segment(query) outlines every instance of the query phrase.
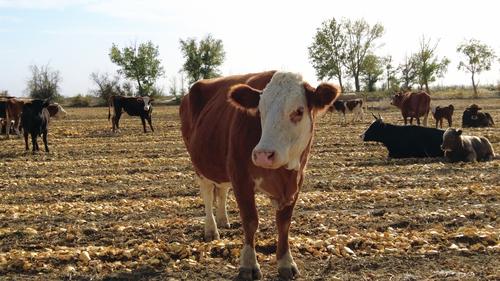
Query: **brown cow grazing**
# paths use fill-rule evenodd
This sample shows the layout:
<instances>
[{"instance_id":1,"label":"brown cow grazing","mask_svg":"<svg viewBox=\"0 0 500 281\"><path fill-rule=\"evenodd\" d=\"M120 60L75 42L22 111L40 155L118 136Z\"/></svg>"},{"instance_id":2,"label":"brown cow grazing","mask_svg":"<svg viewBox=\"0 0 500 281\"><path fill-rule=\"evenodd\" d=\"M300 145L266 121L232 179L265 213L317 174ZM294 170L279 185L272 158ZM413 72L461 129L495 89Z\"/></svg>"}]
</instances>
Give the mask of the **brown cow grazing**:
<instances>
[{"instance_id":1,"label":"brown cow grazing","mask_svg":"<svg viewBox=\"0 0 500 281\"><path fill-rule=\"evenodd\" d=\"M6 128L6 132L10 132L12 119L14 122L13 127L14 125L14 130L17 136L20 136L19 128L21 115L23 106L25 102L12 97L4 99L0 100L0 118L5 119ZM6 133L7 138L10 138L10 134Z\"/></svg>"},{"instance_id":2,"label":"brown cow grazing","mask_svg":"<svg viewBox=\"0 0 500 281\"><path fill-rule=\"evenodd\" d=\"M452 125L452 118L454 110L454 106L450 104L449 106L445 107L437 106L432 108L432 113L434 118L436 122L436 129L438 126L438 122L440 126L441 129L443 126L443 119L446 119L450 128Z\"/></svg>"},{"instance_id":3,"label":"brown cow grazing","mask_svg":"<svg viewBox=\"0 0 500 281\"><path fill-rule=\"evenodd\" d=\"M410 125L415 117L417 121L417 125L420 125L420 117L424 117L423 123L426 127L427 125L428 114L430 110L430 95L425 92L421 91L422 92L407 92L405 93L399 92L394 95L392 99L391 104L400 108L402 115L404 119L404 124L407 125L407 118L410 117Z\"/></svg>"},{"instance_id":4,"label":"brown cow grazing","mask_svg":"<svg viewBox=\"0 0 500 281\"><path fill-rule=\"evenodd\" d=\"M217 225L227 226L226 199L228 188L232 185L240 213L244 234L244 244L240 257L240 266L238 280L254 280L262 277L256 257L254 236L258 227L258 215L255 199L255 191L261 191L269 196L276 208L276 220L278 232L278 238L276 255L279 274L281 278L288 280L298 275L298 268L292 257L289 247L288 236L292 214L304 176L304 172L312 142L315 120L319 113L325 111L335 100L340 92L336 87L325 83L321 84L315 89L305 82L299 74L271 71L266 72L197 81L181 102L180 111L182 135L197 176L205 206L205 240L219 239ZM215 194L217 198L216 220L211 212Z\"/></svg>"},{"instance_id":5,"label":"brown cow grazing","mask_svg":"<svg viewBox=\"0 0 500 281\"><path fill-rule=\"evenodd\" d=\"M495 156L492 146L488 139L484 137L470 136L466 136L462 135L462 130L457 130L452 128L448 128L443 135L443 143L441 147L445 153L445 158L452 162L457 162L462 161L466 162L487 161L492 160Z\"/></svg>"}]
</instances>

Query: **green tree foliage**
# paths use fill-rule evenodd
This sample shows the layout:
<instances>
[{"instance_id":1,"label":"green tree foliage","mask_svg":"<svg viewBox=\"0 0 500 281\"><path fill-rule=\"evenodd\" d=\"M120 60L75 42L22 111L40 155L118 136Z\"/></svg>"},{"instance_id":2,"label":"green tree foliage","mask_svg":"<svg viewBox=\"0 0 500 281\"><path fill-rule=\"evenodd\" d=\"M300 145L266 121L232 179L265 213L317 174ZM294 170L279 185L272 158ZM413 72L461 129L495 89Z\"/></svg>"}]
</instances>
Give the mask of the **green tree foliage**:
<instances>
[{"instance_id":1,"label":"green tree foliage","mask_svg":"<svg viewBox=\"0 0 500 281\"><path fill-rule=\"evenodd\" d=\"M474 98L478 97L477 87L479 83L475 81L475 75L478 74L478 76L481 72L490 70L492 63L495 58L495 55L493 49L477 40L471 38L469 41L461 43L457 48L457 52L462 54L466 58L459 62L458 69L467 71L467 72L471 73L471 77L474 94Z\"/></svg>"},{"instance_id":2,"label":"green tree foliage","mask_svg":"<svg viewBox=\"0 0 500 281\"><path fill-rule=\"evenodd\" d=\"M377 56L373 54L367 54L364 59L361 68L361 79L365 85L365 90L368 92L375 92L375 84L381 79L385 69L385 63L384 59Z\"/></svg>"},{"instance_id":3,"label":"green tree foliage","mask_svg":"<svg viewBox=\"0 0 500 281\"><path fill-rule=\"evenodd\" d=\"M89 107L91 104L92 100L91 96L85 96L81 94L79 94L71 98L69 98L69 106L72 107Z\"/></svg>"},{"instance_id":4,"label":"green tree foliage","mask_svg":"<svg viewBox=\"0 0 500 281\"><path fill-rule=\"evenodd\" d=\"M355 92L360 92L360 76L363 70L363 65L366 56L376 48L375 41L380 38L381 38L384 32L384 27L380 24L376 24L371 26L363 19L359 19L354 21L346 20L345 24L346 48L346 66L354 79Z\"/></svg>"},{"instance_id":5,"label":"green tree foliage","mask_svg":"<svg viewBox=\"0 0 500 281\"><path fill-rule=\"evenodd\" d=\"M189 38L185 40L180 39L180 48L185 61L182 69L188 76L189 83L193 83L201 79L213 78L220 76L219 66L221 66L224 61L225 57L222 40L216 39L209 35L208 34L205 38L197 42L195 38Z\"/></svg>"},{"instance_id":6,"label":"green tree foliage","mask_svg":"<svg viewBox=\"0 0 500 281\"><path fill-rule=\"evenodd\" d=\"M31 76L28 81L26 91L31 98L42 99L47 99L51 101L59 101L62 97L59 92L59 83L62 81L59 71L53 70L48 65L41 65L43 66L31 65L30 68Z\"/></svg>"},{"instance_id":7,"label":"green tree foliage","mask_svg":"<svg viewBox=\"0 0 500 281\"><path fill-rule=\"evenodd\" d=\"M417 59L416 55L412 55L408 56L406 55L404 58L403 62L398 66L398 71L400 74L401 88L405 91L411 90L411 89L415 83L417 83L418 78L417 67Z\"/></svg>"},{"instance_id":8,"label":"green tree foliage","mask_svg":"<svg viewBox=\"0 0 500 281\"><path fill-rule=\"evenodd\" d=\"M164 71L159 58L159 48L150 41L137 45L130 46L120 49L114 44L113 44L109 54L111 61L116 64L121 68L118 72L127 78L137 83L137 94L140 96L144 96L148 95L153 96L158 94L158 89L154 86L157 79L163 75Z\"/></svg>"},{"instance_id":9,"label":"green tree foliage","mask_svg":"<svg viewBox=\"0 0 500 281\"><path fill-rule=\"evenodd\" d=\"M416 66L418 81L421 87L425 86L425 90L430 93L429 87L429 83L434 82L438 77L442 77L447 70L450 60L445 57L439 60L436 53L436 51L439 41L431 47L431 39L426 40L423 36L420 42L420 47L419 51L415 54L416 58Z\"/></svg>"},{"instance_id":10,"label":"green tree foliage","mask_svg":"<svg viewBox=\"0 0 500 281\"><path fill-rule=\"evenodd\" d=\"M308 48L309 54L309 58L316 73L317 77L321 80L325 79L329 80L335 77L337 79L343 93L345 91L342 80L345 70L345 33L341 23L337 22L335 18L331 19L323 22L317 30L312 43Z\"/></svg>"}]
</instances>

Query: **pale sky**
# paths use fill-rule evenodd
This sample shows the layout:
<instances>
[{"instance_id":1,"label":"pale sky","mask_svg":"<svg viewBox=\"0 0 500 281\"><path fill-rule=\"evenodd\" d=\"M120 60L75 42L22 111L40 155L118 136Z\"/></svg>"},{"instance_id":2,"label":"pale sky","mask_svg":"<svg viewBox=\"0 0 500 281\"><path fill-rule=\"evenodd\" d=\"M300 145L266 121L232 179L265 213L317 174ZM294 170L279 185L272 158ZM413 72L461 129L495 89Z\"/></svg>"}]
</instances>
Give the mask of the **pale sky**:
<instances>
[{"instance_id":1,"label":"pale sky","mask_svg":"<svg viewBox=\"0 0 500 281\"><path fill-rule=\"evenodd\" d=\"M381 23L385 28L385 35L377 42L384 45L374 52L378 55L392 55L394 64L399 64L404 56L417 50L419 39L424 35L440 42L437 52L440 57L445 56L452 60L446 76L435 83L447 85L470 85L470 75L457 70L459 58L455 47L466 39L475 38L489 45L500 55L500 37L498 33L498 4L494 1L479 0L471 1L383 1L331 1L263 1L259 0L247 1L203 1L183 0L179 1L85 0L0 0L0 90L7 89L11 95L22 96L29 76L29 65L40 65L49 63L52 68L60 71L62 78L61 91L64 96L73 96L79 93L86 94L94 86L88 75L94 71L114 73L117 69L110 61L108 55L112 42L122 47L137 42L151 41L159 46L161 59L167 75L158 82L167 91L171 77L178 76L183 62L178 40L190 37L202 38L208 34L223 41L227 59L221 68L223 75L235 74L275 69L302 73L305 79L314 85L318 82L309 60L307 50L320 23L333 17L354 19L363 18L370 24ZM480 74L480 83L497 83L500 79L500 64L496 61L491 71Z\"/></svg>"}]
</instances>

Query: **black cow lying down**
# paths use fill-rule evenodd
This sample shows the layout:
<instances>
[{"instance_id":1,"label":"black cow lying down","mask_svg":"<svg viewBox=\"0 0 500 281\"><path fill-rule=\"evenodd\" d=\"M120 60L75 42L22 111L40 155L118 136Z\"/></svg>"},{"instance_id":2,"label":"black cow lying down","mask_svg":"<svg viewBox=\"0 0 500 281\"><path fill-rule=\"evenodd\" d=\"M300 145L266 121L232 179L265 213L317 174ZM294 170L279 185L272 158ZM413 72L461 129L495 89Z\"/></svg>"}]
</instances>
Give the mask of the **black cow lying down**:
<instances>
[{"instance_id":1,"label":"black cow lying down","mask_svg":"<svg viewBox=\"0 0 500 281\"><path fill-rule=\"evenodd\" d=\"M114 133L116 129L119 129L119 122L122 112L125 111L128 115L133 116L139 116L142 122L144 133L146 133L146 127L145 120L147 120L152 131L154 131L152 124L151 116L152 110L152 103L153 99L147 96L141 97L111 96L109 100L108 110L108 121L111 117L112 121L112 129ZM111 115L111 107L114 107L113 115Z\"/></svg>"},{"instance_id":2,"label":"black cow lying down","mask_svg":"<svg viewBox=\"0 0 500 281\"><path fill-rule=\"evenodd\" d=\"M46 152L49 152L47 137L48 133L48 127L50 118L50 114L47 108L50 102L36 99L29 102L24 103L21 116L21 123L24 130L25 149L29 151L28 139L28 135L31 135L32 145L32 151L34 152L40 150L37 142L37 137L41 135L43 140Z\"/></svg>"},{"instance_id":3,"label":"black cow lying down","mask_svg":"<svg viewBox=\"0 0 500 281\"><path fill-rule=\"evenodd\" d=\"M382 143L389 151L389 157L394 158L411 158L416 157L420 158L425 157L443 157L444 154L441 148L441 146L443 139L444 130L437 129L412 125L408 126L402 126L385 123L381 117L377 117L374 115L375 120L361 136L364 141L373 141Z\"/></svg>"}]
</instances>

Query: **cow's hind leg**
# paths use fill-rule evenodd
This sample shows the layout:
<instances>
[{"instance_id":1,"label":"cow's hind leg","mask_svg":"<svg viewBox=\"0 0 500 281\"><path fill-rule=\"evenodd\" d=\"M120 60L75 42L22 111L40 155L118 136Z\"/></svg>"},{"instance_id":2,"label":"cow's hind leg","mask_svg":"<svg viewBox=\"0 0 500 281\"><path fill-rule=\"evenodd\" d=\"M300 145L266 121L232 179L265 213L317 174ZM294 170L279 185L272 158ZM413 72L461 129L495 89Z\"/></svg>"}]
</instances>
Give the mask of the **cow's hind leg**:
<instances>
[{"instance_id":1,"label":"cow's hind leg","mask_svg":"<svg viewBox=\"0 0 500 281\"><path fill-rule=\"evenodd\" d=\"M299 273L297 266L293 259L289 246L289 231L293 209L295 204L290 205L276 212L276 220L278 231L278 244L277 249L276 256L278 267L278 273L281 280L291 280L295 278Z\"/></svg>"},{"instance_id":2,"label":"cow's hind leg","mask_svg":"<svg viewBox=\"0 0 500 281\"><path fill-rule=\"evenodd\" d=\"M205 208L205 218L204 233L204 237L205 241L209 241L216 240L220 238L219 233L217 229L217 225L213 213L213 204L214 200L215 184L209 180L203 177L198 177L198 181L200 186L201 195L203 199Z\"/></svg>"},{"instance_id":3,"label":"cow's hind leg","mask_svg":"<svg viewBox=\"0 0 500 281\"><path fill-rule=\"evenodd\" d=\"M45 133L44 131L42 137L46 153L47 152L49 152L48 143L47 137L48 133L46 130Z\"/></svg>"},{"instance_id":4,"label":"cow's hind leg","mask_svg":"<svg viewBox=\"0 0 500 281\"><path fill-rule=\"evenodd\" d=\"M28 133L25 129L23 134L24 136L25 146L25 150L28 151L29 151L28 138Z\"/></svg>"},{"instance_id":5,"label":"cow's hind leg","mask_svg":"<svg viewBox=\"0 0 500 281\"><path fill-rule=\"evenodd\" d=\"M216 210L216 222L218 227L229 228L230 228L230 225L227 214L227 197L228 191L230 188L230 184L228 183L223 183L221 184L217 184L217 186L215 190L217 205Z\"/></svg>"}]
</instances>

